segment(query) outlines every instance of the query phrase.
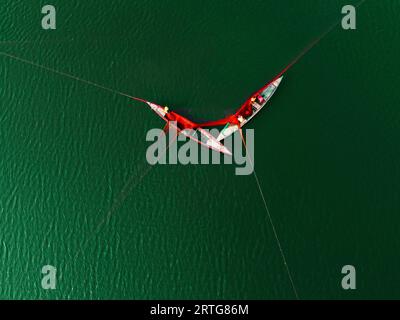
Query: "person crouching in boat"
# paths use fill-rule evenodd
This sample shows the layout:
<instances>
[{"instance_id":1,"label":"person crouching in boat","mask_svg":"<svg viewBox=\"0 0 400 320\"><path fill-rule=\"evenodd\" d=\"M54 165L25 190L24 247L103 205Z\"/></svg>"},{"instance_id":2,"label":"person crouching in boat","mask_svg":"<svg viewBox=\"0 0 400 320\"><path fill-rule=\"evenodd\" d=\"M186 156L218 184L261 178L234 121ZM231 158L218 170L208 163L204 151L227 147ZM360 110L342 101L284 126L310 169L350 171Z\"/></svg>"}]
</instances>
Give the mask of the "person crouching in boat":
<instances>
[{"instance_id":1,"label":"person crouching in boat","mask_svg":"<svg viewBox=\"0 0 400 320\"><path fill-rule=\"evenodd\" d=\"M168 107L164 107L165 117L168 121L172 122L176 122L179 129L183 130L186 129L196 129L199 125L180 115L179 114L172 111L169 111Z\"/></svg>"},{"instance_id":2,"label":"person crouching in boat","mask_svg":"<svg viewBox=\"0 0 400 320\"><path fill-rule=\"evenodd\" d=\"M163 110L165 114L165 118L169 121L177 121L176 117L174 113L169 111L169 109L166 105Z\"/></svg>"},{"instance_id":3,"label":"person crouching in boat","mask_svg":"<svg viewBox=\"0 0 400 320\"><path fill-rule=\"evenodd\" d=\"M247 117L251 116L253 112L253 104L256 100L256 97L252 97L248 103L246 107L241 114L242 116L246 118Z\"/></svg>"}]
</instances>

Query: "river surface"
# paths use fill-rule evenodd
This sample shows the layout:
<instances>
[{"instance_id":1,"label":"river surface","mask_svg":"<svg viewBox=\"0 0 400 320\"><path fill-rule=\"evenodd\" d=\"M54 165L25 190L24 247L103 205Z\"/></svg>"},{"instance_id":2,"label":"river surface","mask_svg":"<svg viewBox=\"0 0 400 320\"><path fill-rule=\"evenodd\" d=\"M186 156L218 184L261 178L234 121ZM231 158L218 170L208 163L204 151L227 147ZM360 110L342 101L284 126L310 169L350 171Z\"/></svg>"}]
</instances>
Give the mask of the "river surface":
<instances>
[{"instance_id":1,"label":"river surface","mask_svg":"<svg viewBox=\"0 0 400 320\"><path fill-rule=\"evenodd\" d=\"M146 162L147 130L165 125L146 106L131 99L0 54L0 299L105 299L294 299L295 294L254 176L236 176L235 165L160 165L152 167ZM301 299L400 298L400 193L400 131L399 58L400 2L396 0L367 0L357 11L357 29L344 31L339 25L289 70L270 103L247 127L255 130L255 168L295 287ZM298 55L306 46L342 17L341 9L349 0L160 1L150 0L134 1L122 0L52 1L57 11L57 30L41 30L43 1L2 0L0 6L0 51L125 93L157 102L198 120L218 119L237 109L249 95L272 78ZM357 270L357 290L344 291L341 286L342 268L352 264ZM56 290L43 290L41 269L45 264L57 267Z\"/></svg>"}]
</instances>

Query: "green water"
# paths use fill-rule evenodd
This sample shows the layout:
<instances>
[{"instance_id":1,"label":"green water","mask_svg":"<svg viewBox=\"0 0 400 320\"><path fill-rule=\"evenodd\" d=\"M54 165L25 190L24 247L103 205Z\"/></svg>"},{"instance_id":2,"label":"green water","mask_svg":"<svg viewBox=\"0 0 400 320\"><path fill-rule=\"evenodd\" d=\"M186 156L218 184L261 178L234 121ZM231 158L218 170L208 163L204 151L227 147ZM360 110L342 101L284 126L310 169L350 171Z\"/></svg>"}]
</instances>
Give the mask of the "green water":
<instances>
[{"instance_id":1,"label":"green water","mask_svg":"<svg viewBox=\"0 0 400 320\"><path fill-rule=\"evenodd\" d=\"M156 166L147 172L145 135L150 128L162 127L163 122L142 105L129 99L0 55L0 298L171 299L209 299L218 298L293 299L294 293L253 176L236 176L232 165ZM368 0L357 10L357 30L345 31L338 26L289 71L267 109L248 125L255 130L255 156L256 170L300 299L321 298L400 298L399 222L400 153L399 68L399 0ZM273 77L309 43L340 17L342 6L354 1L331 0L239 1L143 1L48 1L57 8L57 30L44 32L40 26L42 1L3 0L0 5L0 50L133 95L146 98L186 112L196 119L216 119L236 109L251 93ZM357 269L357 290L346 291L341 288L341 267L350 264ZM44 290L41 286L41 267L48 264L57 267L57 290ZM126 193L119 194L128 180L132 182ZM110 212L115 197L120 205Z\"/></svg>"}]
</instances>

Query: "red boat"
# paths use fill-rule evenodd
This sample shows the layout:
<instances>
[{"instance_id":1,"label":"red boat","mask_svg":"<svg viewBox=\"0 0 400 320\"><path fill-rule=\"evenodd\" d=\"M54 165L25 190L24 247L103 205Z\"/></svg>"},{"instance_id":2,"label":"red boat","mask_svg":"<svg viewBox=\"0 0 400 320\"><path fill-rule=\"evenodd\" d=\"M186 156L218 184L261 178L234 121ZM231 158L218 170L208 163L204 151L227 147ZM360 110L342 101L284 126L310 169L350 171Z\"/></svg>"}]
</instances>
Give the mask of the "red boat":
<instances>
[{"instance_id":1,"label":"red boat","mask_svg":"<svg viewBox=\"0 0 400 320\"><path fill-rule=\"evenodd\" d=\"M219 152L230 155L231 153L220 141L226 138L245 125L249 121L265 106L276 90L284 76L279 76L264 86L256 92L239 108L237 112L224 118L219 120L201 123L196 123L173 111L169 111L169 107L164 107L149 101L139 98L134 98L134 99L145 103L163 119L167 123L165 130L171 126L174 126L179 135L181 133L200 144ZM225 126L217 138L213 136L207 131L202 128L209 127L216 127L218 126ZM204 142L196 138L196 131L206 138Z\"/></svg>"}]
</instances>

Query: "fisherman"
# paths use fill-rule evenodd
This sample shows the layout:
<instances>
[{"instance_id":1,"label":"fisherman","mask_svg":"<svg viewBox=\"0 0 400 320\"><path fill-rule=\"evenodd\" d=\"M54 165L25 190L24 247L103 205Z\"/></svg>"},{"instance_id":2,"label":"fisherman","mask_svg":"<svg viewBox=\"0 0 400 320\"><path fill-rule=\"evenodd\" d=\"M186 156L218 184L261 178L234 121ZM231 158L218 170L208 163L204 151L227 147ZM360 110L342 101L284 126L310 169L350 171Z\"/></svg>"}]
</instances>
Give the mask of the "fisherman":
<instances>
[{"instance_id":1,"label":"fisherman","mask_svg":"<svg viewBox=\"0 0 400 320\"><path fill-rule=\"evenodd\" d=\"M170 112L168 107L166 105L163 109L163 110L165 113L165 118L169 121L175 121L177 120L174 114L174 112Z\"/></svg>"},{"instance_id":2,"label":"fisherman","mask_svg":"<svg viewBox=\"0 0 400 320\"><path fill-rule=\"evenodd\" d=\"M244 117L248 117L252 115L253 111L253 103L255 102L256 98L257 97L253 96L248 103L246 107L243 111L243 115Z\"/></svg>"}]
</instances>

